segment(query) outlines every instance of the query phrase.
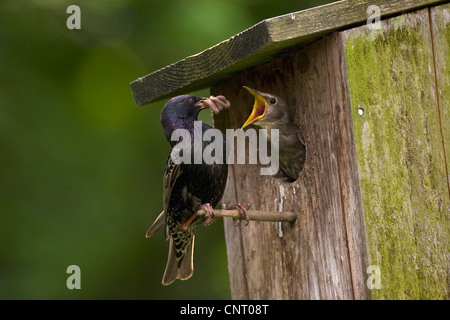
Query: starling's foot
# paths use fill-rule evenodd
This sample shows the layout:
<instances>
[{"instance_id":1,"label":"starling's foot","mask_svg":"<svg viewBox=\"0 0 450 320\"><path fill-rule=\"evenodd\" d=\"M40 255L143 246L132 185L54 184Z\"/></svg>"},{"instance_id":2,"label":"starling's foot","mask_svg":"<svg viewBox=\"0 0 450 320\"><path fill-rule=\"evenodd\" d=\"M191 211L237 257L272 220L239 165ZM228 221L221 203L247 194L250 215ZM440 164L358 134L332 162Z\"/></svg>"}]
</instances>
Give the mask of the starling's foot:
<instances>
[{"instance_id":1,"label":"starling's foot","mask_svg":"<svg viewBox=\"0 0 450 320\"><path fill-rule=\"evenodd\" d=\"M205 210L205 216L204 214L205 219L203 223L204 226L208 226L215 222L215 221L219 218L215 216L215 213L213 207L208 203L201 205L200 208L201 209Z\"/></svg>"},{"instance_id":2,"label":"starling's foot","mask_svg":"<svg viewBox=\"0 0 450 320\"><path fill-rule=\"evenodd\" d=\"M240 225L241 221L244 220L245 220L245 225L246 227L249 223L249 218L247 210L251 206L246 204L237 203L233 208L239 211L240 216L239 221L238 219L236 223L235 221L235 225Z\"/></svg>"}]
</instances>

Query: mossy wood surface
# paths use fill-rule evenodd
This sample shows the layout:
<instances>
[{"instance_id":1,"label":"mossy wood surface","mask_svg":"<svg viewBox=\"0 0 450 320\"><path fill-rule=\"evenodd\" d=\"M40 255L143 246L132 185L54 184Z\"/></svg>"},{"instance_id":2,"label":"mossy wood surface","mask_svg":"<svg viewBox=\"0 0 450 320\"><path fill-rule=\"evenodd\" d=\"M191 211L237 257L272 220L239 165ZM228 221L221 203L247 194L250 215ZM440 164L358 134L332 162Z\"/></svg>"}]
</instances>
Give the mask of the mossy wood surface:
<instances>
[{"instance_id":1,"label":"mossy wood surface","mask_svg":"<svg viewBox=\"0 0 450 320\"><path fill-rule=\"evenodd\" d=\"M233 74L269 61L274 55L278 55L293 45L311 42L333 31L356 25L365 23L369 17L366 9L371 5L379 6L382 17L399 14L419 8L442 2L437 0L345 0L264 20L259 23L224 41L195 55L186 58L138 79L130 84L137 105L141 105L175 95L210 87Z\"/></svg>"},{"instance_id":2,"label":"mossy wood surface","mask_svg":"<svg viewBox=\"0 0 450 320\"><path fill-rule=\"evenodd\" d=\"M366 26L344 31L349 85L356 145L361 177L361 184L370 260L370 264L379 266L381 273L381 289L371 290L374 299L440 299L448 297L449 247L449 221L450 201L443 140L449 142L450 44L449 4L381 21L382 29L373 31Z\"/></svg>"},{"instance_id":3,"label":"mossy wood surface","mask_svg":"<svg viewBox=\"0 0 450 320\"><path fill-rule=\"evenodd\" d=\"M450 179L449 175L450 161L450 152L449 148L450 140L450 4L430 8L434 45L436 73L436 80L438 91L437 96L439 103L440 120L443 138L443 144L447 147L446 152L446 156L447 182L450 196Z\"/></svg>"}]
</instances>

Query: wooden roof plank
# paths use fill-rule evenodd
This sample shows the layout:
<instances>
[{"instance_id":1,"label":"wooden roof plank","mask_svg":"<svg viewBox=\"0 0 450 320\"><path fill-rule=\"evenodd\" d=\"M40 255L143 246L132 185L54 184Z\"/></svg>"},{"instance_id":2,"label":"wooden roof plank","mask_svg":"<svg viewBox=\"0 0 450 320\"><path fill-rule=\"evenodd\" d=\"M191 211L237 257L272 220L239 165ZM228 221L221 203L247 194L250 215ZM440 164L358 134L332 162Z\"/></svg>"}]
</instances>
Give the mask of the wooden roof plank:
<instances>
[{"instance_id":1,"label":"wooden roof plank","mask_svg":"<svg viewBox=\"0 0 450 320\"><path fill-rule=\"evenodd\" d=\"M139 106L175 95L194 91L209 87L232 74L268 61L276 54L291 46L312 41L334 31L366 22L368 18L367 9L370 4L380 6L381 18L444 2L440 0L357 0L349 1L345 0L317 7L264 20L236 35L220 43L197 54L188 57L138 79L130 83L131 88L136 104Z\"/></svg>"}]
</instances>

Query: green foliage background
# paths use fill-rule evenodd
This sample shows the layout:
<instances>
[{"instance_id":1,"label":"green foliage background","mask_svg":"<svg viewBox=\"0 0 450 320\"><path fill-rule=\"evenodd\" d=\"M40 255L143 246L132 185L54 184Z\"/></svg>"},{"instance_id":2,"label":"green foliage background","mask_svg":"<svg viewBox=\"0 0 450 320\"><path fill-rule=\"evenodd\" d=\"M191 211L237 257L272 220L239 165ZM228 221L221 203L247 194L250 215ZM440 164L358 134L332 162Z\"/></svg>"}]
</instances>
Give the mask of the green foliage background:
<instances>
[{"instance_id":1,"label":"green foliage background","mask_svg":"<svg viewBox=\"0 0 450 320\"><path fill-rule=\"evenodd\" d=\"M189 281L178 281L168 287L160 285L169 247L162 232L151 239L144 238L145 231L162 209L162 176L169 149L160 129L159 114L165 101L136 108L128 82L211 46L249 27L263 19L323 4L331 1L290 1L248 0L243 1L181 0L151 1L138 0L92 1L22 0L1 0L0 5L0 299L230 299L223 225L221 221L198 231L194 258L195 274ZM66 9L71 3L81 7L81 30L68 30ZM67 290L67 267L73 263L81 268L81 290ZM203 111L202 119L211 123L211 116ZM209 95L207 90L195 94Z\"/></svg>"}]
</instances>

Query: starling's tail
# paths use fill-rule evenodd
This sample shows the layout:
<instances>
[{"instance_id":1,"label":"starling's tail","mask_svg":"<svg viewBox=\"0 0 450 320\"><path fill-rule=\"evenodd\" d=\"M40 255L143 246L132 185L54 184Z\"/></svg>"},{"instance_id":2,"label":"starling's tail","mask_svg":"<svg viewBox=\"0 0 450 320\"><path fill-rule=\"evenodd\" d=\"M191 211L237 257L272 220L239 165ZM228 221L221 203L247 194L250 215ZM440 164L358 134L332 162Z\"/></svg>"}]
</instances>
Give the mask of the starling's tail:
<instances>
[{"instance_id":1,"label":"starling's tail","mask_svg":"<svg viewBox=\"0 0 450 320\"><path fill-rule=\"evenodd\" d=\"M177 248L174 242L173 237L170 237L169 252L168 260L162 281L162 285L168 285L177 279L186 280L192 276L193 272L193 255L194 243L195 235L191 235L193 236L185 240L188 242L184 244L181 248Z\"/></svg>"}]
</instances>

